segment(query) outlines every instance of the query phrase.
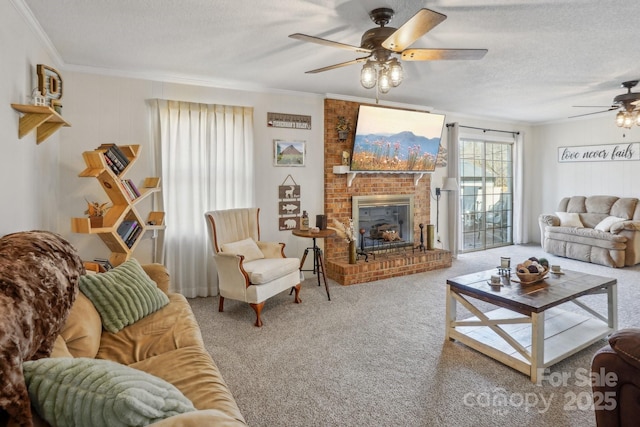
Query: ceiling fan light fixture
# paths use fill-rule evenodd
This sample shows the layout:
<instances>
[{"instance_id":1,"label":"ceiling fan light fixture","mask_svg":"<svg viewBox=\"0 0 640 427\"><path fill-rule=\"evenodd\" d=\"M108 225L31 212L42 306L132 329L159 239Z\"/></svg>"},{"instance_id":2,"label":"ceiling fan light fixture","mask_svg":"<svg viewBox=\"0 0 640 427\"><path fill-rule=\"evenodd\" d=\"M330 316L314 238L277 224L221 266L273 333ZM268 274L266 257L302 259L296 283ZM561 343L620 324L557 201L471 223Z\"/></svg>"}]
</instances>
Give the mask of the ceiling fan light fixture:
<instances>
[{"instance_id":1,"label":"ceiling fan light fixture","mask_svg":"<svg viewBox=\"0 0 640 427\"><path fill-rule=\"evenodd\" d=\"M615 122L618 127L622 127L624 125L625 121L625 113L621 111L620 111L616 114L616 118Z\"/></svg>"},{"instance_id":2,"label":"ceiling fan light fixture","mask_svg":"<svg viewBox=\"0 0 640 427\"><path fill-rule=\"evenodd\" d=\"M391 87L391 78L390 78L388 69L385 68L385 69L380 72L380 75L378 81L378 88L380 92L384 94L388 93Z\"/></svg>"},{"instance_id":3,"label":"ceiling fan light fixture","mask_svg":"<svg viewBox=\"0 0 640 427\"><path fill-rule=\"evenodd\" d=\"M389 68L389 73L391 84L394 88L395 87L399 86L402 81L404 76L403 73L403 69L401 64L395 57L390 61Z\"/></svg>"},{"instance_id":4,"label":"ceiling fan light fixture","mask_svg":"<svg viewBox=\"0 0 640 427\"><path fill-rule=\"evenodd\" d=\"M367 61L363 67L361 71L360 81L362 86L367 89L371 89L376 85L377 81L377 73L375 65L371 61Z\"/></svg>"}]
</instances>

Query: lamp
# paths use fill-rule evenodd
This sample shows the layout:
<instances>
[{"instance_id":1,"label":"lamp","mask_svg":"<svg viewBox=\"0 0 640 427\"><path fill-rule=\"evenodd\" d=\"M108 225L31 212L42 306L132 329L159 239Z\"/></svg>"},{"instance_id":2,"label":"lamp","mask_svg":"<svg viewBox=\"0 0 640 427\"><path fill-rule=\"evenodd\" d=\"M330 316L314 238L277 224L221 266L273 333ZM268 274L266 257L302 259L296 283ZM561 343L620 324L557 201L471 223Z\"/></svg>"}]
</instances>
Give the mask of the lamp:
<instances>
[{"instance_id":1,"label":"lamp","mask_svg":"<svg viewBox=\"0 0 640 427\"><path fill-rule=\"evenodd\" d=\"M456 178L450 177L444 177L444 184L442 188L436 187L435 191L436 197L437 206L436 219L436 231L439 232L439 203L441 195L441 191L446 191L448 192L453 191L457 191L458 187L458 183Z\"/></svg>"},{"instance_id":2,"label":"lamp","mask_svg":"<svg viewBox=\"0 0 640 427\"><path fill-rule=\"evenodd\" d=\"M361 77L360 81L362 86L367 89L373 88L377 82L377 72L375 64L372 61L368 60L361 70Z\"/></svg>"},{"instance_id":3,"label":"lamp","mask_svg":"<svg viewBox=\"0 0 640 427\"><path fill-rule=\"evenodd\" d=\"M387 93L391 88L400 85L404 77L403 69L401 64L397 58L388 58L387 54L385 58L379 58L371 60L367 60L361 71L360 82L363 87L369 89L376 87L380 93Z\"/></svg>"}]
</instances>

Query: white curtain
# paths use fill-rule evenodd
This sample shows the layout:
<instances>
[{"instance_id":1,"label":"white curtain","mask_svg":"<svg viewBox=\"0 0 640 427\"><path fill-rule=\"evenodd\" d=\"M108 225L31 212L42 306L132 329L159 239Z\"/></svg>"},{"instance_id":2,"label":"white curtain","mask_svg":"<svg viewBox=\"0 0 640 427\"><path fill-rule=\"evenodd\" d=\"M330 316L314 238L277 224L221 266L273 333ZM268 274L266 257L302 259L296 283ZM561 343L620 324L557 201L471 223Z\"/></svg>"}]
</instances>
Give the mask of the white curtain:
<instances>
[{"instance_id":1,"label":"white curtain","mask_svg":"<svg viewBox=\"0 0 640 427\"><path fill-rule=\"evenodd\" d=\"M156 171L162 178L161 210L166 212L164 239L159 241L155 259L164 262L171 274L173 290L189 298L217 295L217 274L215 270L204 215L205 211L254 206L253 129L253 108L245 107L203 104L155 99L151 101L151 120Z\"/></svg>"},{"instance_id":2,"label":"white curtain","mask_svg":"<svg viewBox=\"0 0 640 427\"><path fill-rule=\"evenodd\" d=\"M448 199L448 232L449 248L453 258L457 258L459 252L458 231L460 220L460 209L459 190L450 193ZM455 178L459 184L460 180L458 175L459 165L459 124L456 122L448 125L448 171L447 176L450 178Z\"/></svg>"},{"instance_id":3,"label":"white curtain","mask_svg":"<svg viewBox=\"0 0 640 427\"><path fill-rule=\"evenodd\" d=\"M514 160L514 202L513 209L514 213L513 218L513 236L514 244L521 244L528 243L529 239L527 226L525 226L526 222L524 207L524 134L521 130L519 134L515 135L515 146L513 152Z\"/></svg>"}]
</instances>

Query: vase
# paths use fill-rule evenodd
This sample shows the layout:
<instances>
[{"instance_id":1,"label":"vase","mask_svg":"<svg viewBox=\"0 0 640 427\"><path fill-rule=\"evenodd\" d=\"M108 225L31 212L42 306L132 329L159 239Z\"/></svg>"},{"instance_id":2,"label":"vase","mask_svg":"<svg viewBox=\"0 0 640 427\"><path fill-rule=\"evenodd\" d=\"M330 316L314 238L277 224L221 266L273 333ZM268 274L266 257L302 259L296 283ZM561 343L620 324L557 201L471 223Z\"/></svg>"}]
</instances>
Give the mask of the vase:
<instances>
[{"instance_id":1,"label":"vase","mask_svg":"<svg viewBox=\"0 0 640 427\"><path fill-rule=\"evenodd\" d=\"M350 241L349 244L349 264L356 264L357 257L356 248L356 242L354 241Z\"/></svg>"},{"instance_id":2,"label":"vase","mask_svg":"<svg viewBox=\"0 0 640 427\"><path fill-rule=\"evenodd\" d=\"M101 216L90 216L90 224L91 228L99 228L103 227L103 217Z\"/></svg>"},{"instance_id":3,"label":"vase","mask_svg":"<svg viewBox=\"0 0 640 427\"><path fill-rule=\"evenodd\" d=\"M433 250L435 247L434 242L435 230L435 226L431 224L430 224L428 225L427 226L427 250Z\"/></svg>"}]
</instances>

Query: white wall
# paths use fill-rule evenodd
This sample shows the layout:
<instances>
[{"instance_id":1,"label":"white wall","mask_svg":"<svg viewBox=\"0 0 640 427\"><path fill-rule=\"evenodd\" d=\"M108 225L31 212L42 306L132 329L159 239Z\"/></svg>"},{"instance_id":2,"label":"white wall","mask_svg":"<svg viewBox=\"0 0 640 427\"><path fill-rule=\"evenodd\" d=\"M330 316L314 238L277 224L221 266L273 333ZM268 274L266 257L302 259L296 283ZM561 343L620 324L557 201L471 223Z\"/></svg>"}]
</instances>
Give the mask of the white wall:
<instances>
[{"instance_id":1,"label":"white wall","mask_svg":"<svg viewBox=\"0 0 640 427\"><path fill-rule=\"evenodd\" d=\"M285 242L287 256L300 256L309 242L291 235L290 231L278 231L278 187L290 174L301 187L301 206L312 215L323 212L323 98L315 95L278 93L259 93L100 75L76 72L65 72L64 115L74 126L65 132L61 153L61 188L60 219L57 225L63 235L67 236L85 258L108 256L108 250L97 237L70 233L70 217L83 215L85 200L109 201L95 180L76 176L85 167L81 153L95 148L102 143L137 144L142 145L141 156L127 175L137 183L155 174L151 154L151 139L148 116L147 99L158 98L215 104L252 106L254 110L255 170L256 206L261 208L261 239ZM307 141L306 167L273 167L273 142L275 138ZM267 112L275 112L308 115L312 117L312 130L298 130L267 127ZM137 247L135 255L142 262L151 261L152 248L151 233Z\"/></svg>"},{"instance_id":2,"label":"white wall","mask_svg":"<svg viewBox=\"0 0 640 427\"><path fill-rule=\"evenodd\" d=\"M533 131L533 143L532 150L526 160L532 164L527 181L527 187L533 196L529 205L532 220L529 224L530 234L535 241L540 242L540 234L536 217L541 213L553 213L562 197L577 195L612 195L620 197L640 197L638 186L640 179L640 162L636 161L558 163L558 147L626 143L640 141L640 126L628 130L616 127L614 121L615 113L611 112L594 116L588 119L576 119L554 124L549 124L535 127Z\"/></svg>"},{"instance_id":3,"label":"white wall","mask_svg":"<svg viewBox=\"0 0 640 427\"><path fill-rule=\"evenodd\" d=\"M61 139L61 131L55 134L40 145L35 144L35 131L22 139L18 139L18 126L20 114L12 108L10 104L31 104L31 90L37 85L36 64L41 63L56 67L52 58L47 54L18 11L10 1L1 1L0 6L0 101L0 191L0 236L11 232L36 229L47 229L55 231L59 205L58 197L58 149Z\"/></svg>"}]
</instances>

